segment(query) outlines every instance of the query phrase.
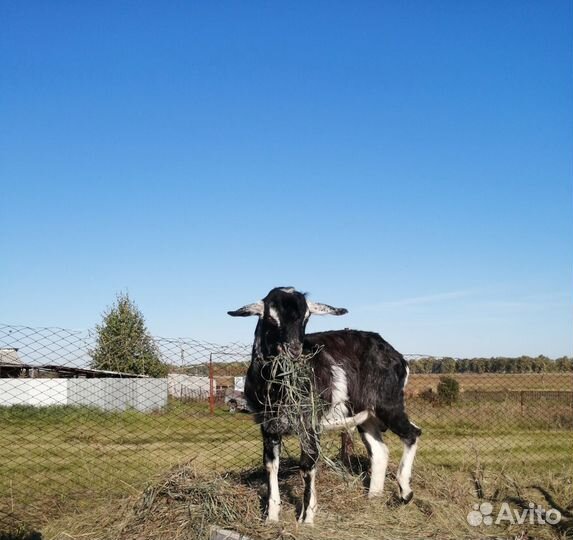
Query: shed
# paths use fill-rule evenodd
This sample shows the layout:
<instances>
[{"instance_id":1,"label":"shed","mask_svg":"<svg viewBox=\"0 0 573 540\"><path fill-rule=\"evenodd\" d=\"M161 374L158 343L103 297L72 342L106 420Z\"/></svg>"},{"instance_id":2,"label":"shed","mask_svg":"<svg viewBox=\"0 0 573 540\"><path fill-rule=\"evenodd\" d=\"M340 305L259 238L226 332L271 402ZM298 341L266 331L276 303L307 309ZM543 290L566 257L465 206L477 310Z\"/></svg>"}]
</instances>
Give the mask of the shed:
<instances>
[{"instance_id":1,"label":"shed","mask_svg":"<svg viewBox=\"0 0 573 540\"><path fill-rule=\"evenodd\" d=\"M17 348L0 348L0 378L16 378L21 375L23 364L19 356Z\"/></svg>"}]
</instances>

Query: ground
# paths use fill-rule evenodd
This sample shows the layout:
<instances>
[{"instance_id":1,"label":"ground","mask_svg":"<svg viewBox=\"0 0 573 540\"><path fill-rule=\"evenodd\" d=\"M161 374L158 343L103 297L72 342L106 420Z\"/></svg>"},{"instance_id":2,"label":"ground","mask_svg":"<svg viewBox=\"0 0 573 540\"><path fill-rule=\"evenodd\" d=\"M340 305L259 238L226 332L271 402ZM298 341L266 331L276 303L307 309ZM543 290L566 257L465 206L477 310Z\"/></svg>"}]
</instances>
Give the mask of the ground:
<instances>
[{"instance_id":1,"label":"ground","mask_svg":"<svg viewBox=\"0 0 573 540\"><path fill-rule=\"evenodd\" d=\"M571 508L572 492L570 471L558 468L534 478L529 475L512 475L501 471L489 472L476 463L473 471L450 467L418 466L413 481L417 494L411 505L403 506L398 501L394 466L390 467L385 497L369 501L364 494L364 462L355 459L353 472L321 466L318 477L319 510L314 527L298 525L296 518L300 501L302 484L294 462L288 460L282 464L281 489L283 500L280 524L264 524L261 513L266 491L263 472L260 467L226 475L197 472L192 464L175 468L140 495L133 497L121 507L60 520L47 529L48 538L58 539L81 538L85 540L162 540L207 539L213 525L234 529L253 538L268 540L281 538L331 540L343 538L382 540L403 538L480 539L488 537L530 539L553 539L565 536L567 528L573 527L573 514L565 509ZM525 523L521 525L506 521L496 525L471 526L466 518L477 503L490 502L496 516L502 501L508 501L513 512L527 506L529 499L545 507L559 506L566 517L558 526ZM534 484L544 488L529 487Z\"/></svg>"},{"instance_id":2,"label":"ground","mask_svg":"<svg viewBox=\"0 0 573 540\"><path fill-rule=\"evenodd\" d=\"M261 447L258 429L247 414L230 415L224 408L217 408L215 416L209 416L208 405L171 402L166 410L152 415L134 412L108 413L87 408L55 407L40 409L28 407L0 409L0 532L4 528L41 531L46 539L103 538L97 524L105 515L109 525L106 530L116 529L112 522L135 524L133 513L174 476L201 486L213 486L240 498L246 506L232 508L236 519L222 519L219 524L237 526L246 521L262 539L274 533L260 523ZM403 537L399 530L418 530L417 538L440 531L439 538L482 537L492 531L468 526L465 516L480 499L472 475L483 475L483 500L503 497L529 497L547 505L541 490L525 487L535 485L554 497L556 504L572 509L571 489L573 445L573 412L568 402L499 402L461 403L451 407L438 406L417 398L407 401L411 416L424 430L416 463L413 483L417 502L407 509L394 505L395 483L391 477L401 454L400 442L392 434L386 438L390 448L390 476L387 481L387 499L370 504L365 500L361 483L364 467L342 475L322 465L319 483L320 510L315 529L326 539L342 527L356 527L356 537L368 535L365 529L377 531L377 538ZM282 478L281 490L296 503L301 485L297 473ZM287 502L283 511L284 526L290 534L306 536L306 531L294 528L294 508ZM339 441L337 434L325 439L324 454L335 457ZM282 454L288 459L298 456L296 440L287 440ZM190 501L161 495L157 500L176 508ZM546 526L535 537L555 537L557 529ZM118 540L135 538L129 528L116 531ZM168 520L156 530L159 539L163 528L175 539ZM569 378L561 378L562 389L569 389ZM230 505L217 495L218 506ZM205 528L211 521L202 517ZM356 452L363 451L357 440ZM152 526L144 519L141 526Z\"/></svg>"}]
</instances>

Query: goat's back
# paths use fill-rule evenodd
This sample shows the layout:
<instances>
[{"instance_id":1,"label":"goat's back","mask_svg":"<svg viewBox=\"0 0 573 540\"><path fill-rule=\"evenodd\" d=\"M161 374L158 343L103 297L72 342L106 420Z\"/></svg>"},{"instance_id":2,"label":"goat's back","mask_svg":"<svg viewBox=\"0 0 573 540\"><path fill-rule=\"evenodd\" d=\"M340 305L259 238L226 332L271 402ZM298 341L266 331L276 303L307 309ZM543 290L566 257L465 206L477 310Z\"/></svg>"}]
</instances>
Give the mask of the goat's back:
<instances>
[{"instance_id":1,"label":"goat's back","mask_svg":"<svg viewBox=\"0 0 573 540\"><path fill-rule=\"evenodd\" d=\"M354 412L369 409L377 410L403 406L404 399L403 390L408 371L407 363L403 356L388 343L377 333L353 330L341 330L306 334L304 342L304 349L307 354L318 350L312 358L317 388L327 401L331 401L335 371L332 366L337 366L344 371L347 387L349 404Z\"/></svg>"}]
</instances>

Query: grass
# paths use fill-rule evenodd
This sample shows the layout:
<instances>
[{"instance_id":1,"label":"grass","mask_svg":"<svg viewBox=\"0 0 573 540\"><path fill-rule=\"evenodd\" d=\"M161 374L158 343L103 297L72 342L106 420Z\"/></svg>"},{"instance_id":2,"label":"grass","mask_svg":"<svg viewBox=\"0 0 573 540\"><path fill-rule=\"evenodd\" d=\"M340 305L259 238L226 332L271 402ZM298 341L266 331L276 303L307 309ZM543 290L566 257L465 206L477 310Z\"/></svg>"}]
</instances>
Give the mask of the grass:
<instances>
[{"instance_id":1,"label":"grass","mask_svg":"<svg viewBox=\"0 0 573 540\"><path fill-rule=\"evenodd\" d=\"M231 481L231 489L247 489L237 485L237 475L246 470L260 471L261 445L258 428L247 414L232 415L220 406L211 417L206 403L184 403L174 400L161 413L149 414L135 412L111 413L85 407L22 407L0 408L0 528L28 527L41 529L47 538L64 538L63 531L71 531L103 514L119 522L118 509L132 512L131 505L170 468L180 472L182 463L189 462L194 475L203 482ZM434 516L443 513L442 500L431 492L435 474L442 478L441 489L447 494L447 483L466 482L477 463L493 479L519 478L520 486L535 483L554 489L553 482L567 473L570 487L573 450L572 409L563 404L528 403L524 408L513 402L462 403L453 407L435 407L421 399L410 399L408 405L411 417L424 430L415 469L420 471L418 480L429 485L426 498L432 504ZM401 444L394 435L388 435L391 465L395 468L401 453ZM339 446L339 434L329 434L323 438L323 451L335 455ZM295 459L299 452L297 441L289 437L285 442L283 455ZM368 523L370 519L361 493L356 492L358 513ZM322 498L326 509L322 519L330 515L327 499L338 496L327 491L328 481L324 484ZM332 486L349 484L348 490L357 482L331 480ZM253 492L246 490L244 502L249 505ZM293 483L288 489L297 494L298 487ZM362 447L356 436L356 451ZM397 514L411 511L396 509ZM382 507L392 507L387 500ZM416 514L413 523L422 518ZM386 521L377 525L386 528Z\"/></svg>"},{"instance_id":2,"label":"grass","mask_svg":"<svg viewBox=\"0 0 573 540\"><path fill-rule=\"evenodd\" d=\"M253 449L258 443L258 430L248 415L231 416L221 410L213 418L204 412L205 406L172 403L166 412L152 416L137 412L109 413L88 408L58 407L39 409L21 407L0 411L0 459L3 465L0 474L0 531L3 514L14 515L24 522L42 524L63 513L80 511L97 500L114 499L137 492L146 486L150 477L186 459L192 458L201 466L222 470L251 466L254 461Z\"/></svg>"}]
</instances>

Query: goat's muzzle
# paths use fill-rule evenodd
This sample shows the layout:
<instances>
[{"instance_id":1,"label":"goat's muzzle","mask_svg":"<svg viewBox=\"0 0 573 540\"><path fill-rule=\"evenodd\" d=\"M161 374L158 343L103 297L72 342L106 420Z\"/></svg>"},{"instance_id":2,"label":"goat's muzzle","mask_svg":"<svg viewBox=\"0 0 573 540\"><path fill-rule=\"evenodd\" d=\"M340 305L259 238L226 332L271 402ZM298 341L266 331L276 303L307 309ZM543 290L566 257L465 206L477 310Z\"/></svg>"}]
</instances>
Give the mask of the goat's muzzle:
<instances>
[{"instance_id":1,"label":"goat's muzzle","mask_svg":"<svg viewBox=\"0 0 573 540\"><path fill-rule=\"evenodd\" d=\"M286 354L292 357L300 357L302 353L303 349L302 344L298 343L284 343L276 345L279 353L280 354Z\"/></svg>"},{"instance_id":2,"label":"goat's muzzle","mask_svg":"<svg viewBox=\"0 0 573 540\"><path fill-rule=\"evenodd\" d=\"M287 350L292 356L297 357L301 356L302 352L303 349L302 344L298 343L292 344L292 343L287 345Z\"/></svg>"}]
</instances>

